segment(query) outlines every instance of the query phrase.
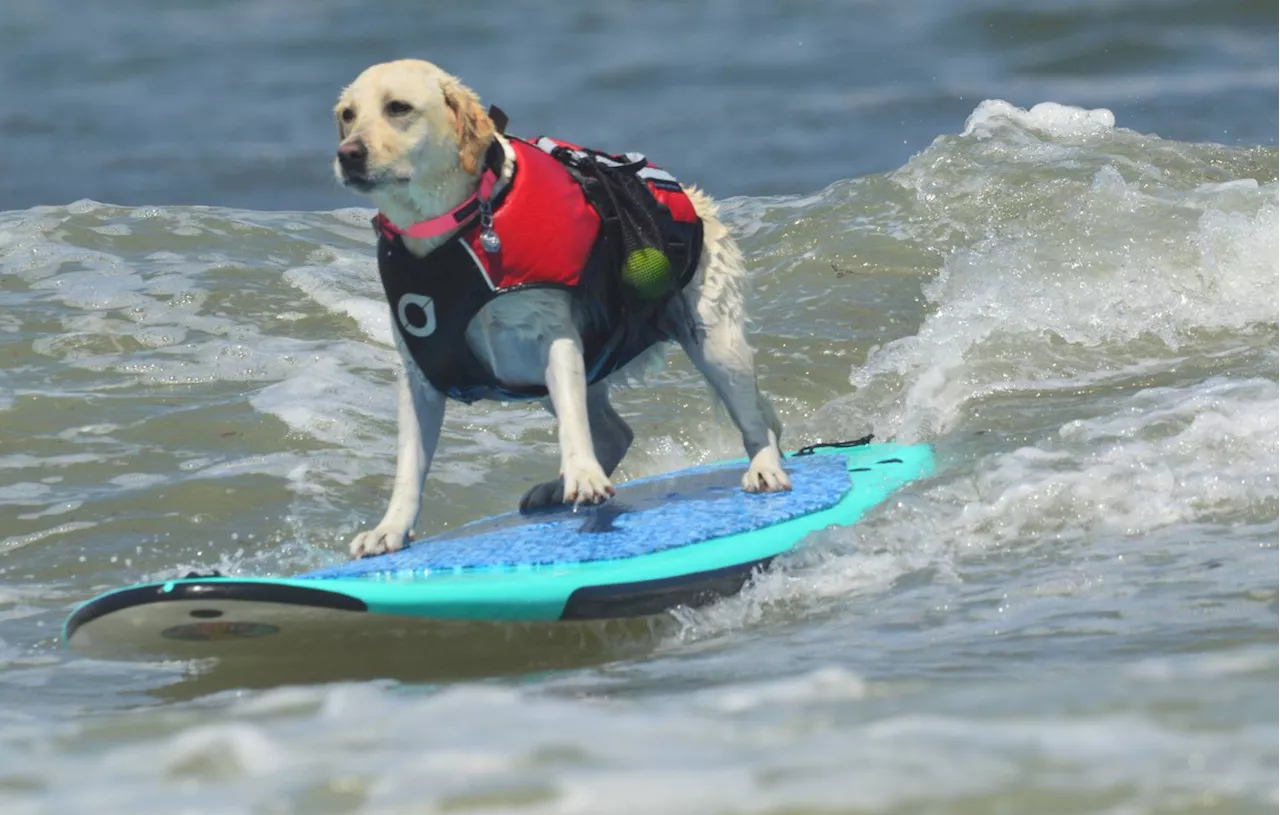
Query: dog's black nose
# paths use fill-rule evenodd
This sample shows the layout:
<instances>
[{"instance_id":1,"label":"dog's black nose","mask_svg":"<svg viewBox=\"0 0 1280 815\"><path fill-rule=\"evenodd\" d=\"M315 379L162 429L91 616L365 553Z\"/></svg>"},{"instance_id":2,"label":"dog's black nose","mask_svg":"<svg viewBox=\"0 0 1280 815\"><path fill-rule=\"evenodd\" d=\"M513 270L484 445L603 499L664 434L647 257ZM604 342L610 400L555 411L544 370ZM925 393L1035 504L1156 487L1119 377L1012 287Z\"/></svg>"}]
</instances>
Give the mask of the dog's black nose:
<instances>
[{"instance_id":1,"label":"dog's black nose","mask_svg":"<svg viewBox=\"0 0 1280 815\"><path fill-rule=\"evenodd\" d=\"M363 141L353 141L341 144L337 152L338 161L344 171L359 171L363 169L368 155L368 149Z\"/></svg>"}]
</instances>

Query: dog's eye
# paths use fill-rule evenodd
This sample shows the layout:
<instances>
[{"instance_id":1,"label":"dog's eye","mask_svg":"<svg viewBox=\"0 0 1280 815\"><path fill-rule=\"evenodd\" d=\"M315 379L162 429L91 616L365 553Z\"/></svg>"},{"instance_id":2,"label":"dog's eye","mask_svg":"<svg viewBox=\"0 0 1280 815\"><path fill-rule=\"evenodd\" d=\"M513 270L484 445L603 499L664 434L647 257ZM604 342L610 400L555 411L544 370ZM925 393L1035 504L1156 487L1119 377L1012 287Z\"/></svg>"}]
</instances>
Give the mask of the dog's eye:
<instances>
[{"instance_id":1,"label":"dog's eye","mask_svg":"<svg viewBox=\"0 0 1280 815\"><path fill-rule=\"evenodd\" d=\"M348 123L352 122L357 117L353 108L348 107L343 109L340 115L343 122Z\"/></svg>"},{"instance_id":2,"label":"dog's eye","mask_svg":"<svg viewBox=\"0 0 1280 815\"><path fill-rule=\"evenodd\" d=\"M401 116L407 114L413 110L413 107L408 103L398 100L392 100L386 103L385 110L388 116Z\"/></svg>"}]
</instances>

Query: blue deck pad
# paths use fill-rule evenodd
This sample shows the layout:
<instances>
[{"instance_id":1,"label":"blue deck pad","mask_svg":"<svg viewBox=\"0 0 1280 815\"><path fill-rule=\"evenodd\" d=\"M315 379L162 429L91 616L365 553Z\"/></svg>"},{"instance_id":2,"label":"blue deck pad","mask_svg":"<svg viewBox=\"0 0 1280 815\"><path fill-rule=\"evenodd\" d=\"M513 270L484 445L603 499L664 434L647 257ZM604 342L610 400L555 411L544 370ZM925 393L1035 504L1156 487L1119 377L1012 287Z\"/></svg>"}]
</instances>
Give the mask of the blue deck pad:
<instances>
[{"instance_id":1,"label":"blue deck pad","mask_svg":"<svg viewBox=\"0 0 1280 815\"><path fill-rule=\"evenodd\" d=\"M678 475L654 476L620 485L614 498L598 507L556 508L525 517L514 511L418 541L400 552L358 560L297 576L304 579L389 578L592 562L637 557L770 526L834 506L851 490L851 483L845 456L816 456L786 461L794 489L784 493L748 494L739 486L746 462L722 463L683 471Z\"/></svg>"}]
</instances>

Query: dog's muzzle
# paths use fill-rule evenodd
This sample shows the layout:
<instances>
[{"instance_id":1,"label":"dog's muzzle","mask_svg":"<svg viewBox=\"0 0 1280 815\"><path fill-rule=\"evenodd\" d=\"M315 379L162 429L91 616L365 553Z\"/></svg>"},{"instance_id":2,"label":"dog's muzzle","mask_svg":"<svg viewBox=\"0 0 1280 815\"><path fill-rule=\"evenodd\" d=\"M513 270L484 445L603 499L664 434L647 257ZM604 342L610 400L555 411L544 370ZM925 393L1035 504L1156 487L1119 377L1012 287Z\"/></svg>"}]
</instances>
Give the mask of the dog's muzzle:
<instances>
[{"instance_id":1,"label":"dog's muzzle","mask_svg":"<svg viewBox=\"0 0 1280 815\"><path fill-rule=\"evenodd\" d=\"M370 185L367 173L368 148L363 142L358 140L344 143L337 149L337 160L344 182L357 187L366 187Z\"/></svg>"}]
</instances>

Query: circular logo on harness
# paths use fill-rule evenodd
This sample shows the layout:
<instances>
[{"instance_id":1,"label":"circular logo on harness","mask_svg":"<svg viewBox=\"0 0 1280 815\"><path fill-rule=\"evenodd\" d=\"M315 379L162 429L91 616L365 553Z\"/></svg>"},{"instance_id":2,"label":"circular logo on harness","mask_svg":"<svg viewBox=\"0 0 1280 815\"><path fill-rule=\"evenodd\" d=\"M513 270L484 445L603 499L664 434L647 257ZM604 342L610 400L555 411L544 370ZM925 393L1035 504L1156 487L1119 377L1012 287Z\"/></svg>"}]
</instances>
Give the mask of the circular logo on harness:
<instances>
[{"instance_id":1,"label":"circular logo on harness","mask_svg":"<svg viewBox=\"0 0 1280 815\"><path fill-rule=\"evenodd\" d=\"M433 299L426 296L412 293L408 293L401 296L397 304L397 317L402 328L409 334L416 337L427 337L435 331L436 325L436 319Z\"/></svg>"}]
</instances>

